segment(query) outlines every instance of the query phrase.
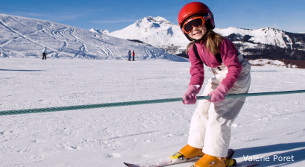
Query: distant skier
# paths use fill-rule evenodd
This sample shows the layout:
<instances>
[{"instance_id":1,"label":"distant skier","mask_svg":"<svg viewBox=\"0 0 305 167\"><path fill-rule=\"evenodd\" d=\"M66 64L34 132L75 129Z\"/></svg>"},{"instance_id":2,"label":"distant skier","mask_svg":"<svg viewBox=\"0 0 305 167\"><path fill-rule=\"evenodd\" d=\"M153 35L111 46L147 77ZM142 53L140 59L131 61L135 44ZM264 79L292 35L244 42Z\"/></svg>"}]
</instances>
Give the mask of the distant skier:
<instances>
[{"instance_id":1,"label":"distant skier","mask_svg":"<svg viewBox=\"0 0 305 167\"><path fill-rule=\"evenodd\" d=\"M46 56L47 50L46 52L47 48L46 46L43 50L42 55L43 55L42 60L46 60Z\"/></svg>"},{"instance_id":2,"label":"distant skier","mask_svg":"<svg viewBox=\"0 0 305 167\"><path fill-rule=\"evenodd\" d=\"M133 50L132 55L133 58L132 61L135 61L135 52Z\"/></svg>"},{"instance_id":3,"label":"distant skier","mask_svg":"<svg viewBox=\"0 0 305 167\"><path fill-rule=\"evenodd\" d=\"M131 61L131 50L129 50L128 53L128 61Z\"/></svg>"},{"instance_id":4,"label":"distant skier","mask_svg":"<svg viewBox=\"0 0 305 167\"><path fill-rule=\"evenodd\" d=\"M203 96L211 96L210 100L200 100L191 120L188 142L186 146L181 149L178 153L171 156L172 161L177 161L183 157L185 159L199 156L201 158L195 163L194 167L221 167L232 166L230 159L226 158L230 142L231 134L231 125L239 113L245 101L245 97L229 99L225 99L225 95L232 94L247 93L249 89L251 80L250 75L251 66L248 61L243 58L231 41L212 31L215 26L213 14L207 6L200 2L192 2L185 5L180 11L178 15L178 21L179 25L187 39L191 41L186 50L189 56L189 60L191 64L190 70L191 78L187 91L183 96L183 104L195 104L197 100L196 96L200 91L204 81L204 64L211 68L213 76L208 82L204 89Z\"/></svg>"}]
</instances>

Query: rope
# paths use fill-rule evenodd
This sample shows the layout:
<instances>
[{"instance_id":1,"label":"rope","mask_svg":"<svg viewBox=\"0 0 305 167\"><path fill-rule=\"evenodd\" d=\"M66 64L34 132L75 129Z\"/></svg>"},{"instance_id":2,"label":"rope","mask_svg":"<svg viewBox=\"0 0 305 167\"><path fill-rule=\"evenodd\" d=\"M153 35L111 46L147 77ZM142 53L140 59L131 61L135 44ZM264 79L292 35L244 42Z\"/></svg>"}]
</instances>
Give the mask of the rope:
<instances>
[{"instance_id":1,"label":"rope","mask_svg":"<svg viewBox=\"0 0 305 167\"><path fill-rule=\"evenodd\" d=\"M106 103L98 104L80 105L72 106L54 107L44 108L28 109L12 110L0 111L0 116L7 115L16 115L21 114L36 113L51 112L60 111L75 110L86 109L101 108L112 107L125 106L136 105L147 104L164 103L180 101L184 100L181 98L169 98L167 99L146 100L140 101L130 101L126 102ZM271 92L251 93L239 94L234 94L226 95L225 98L238 98L243 97L258 96L275 95L290 94L301 93L305 93L305 90L294 90L296 91L291 91ZM210 99L210 96L197 96L197 99L200 100L206 99Z\"/></svg>"}]
</instances>

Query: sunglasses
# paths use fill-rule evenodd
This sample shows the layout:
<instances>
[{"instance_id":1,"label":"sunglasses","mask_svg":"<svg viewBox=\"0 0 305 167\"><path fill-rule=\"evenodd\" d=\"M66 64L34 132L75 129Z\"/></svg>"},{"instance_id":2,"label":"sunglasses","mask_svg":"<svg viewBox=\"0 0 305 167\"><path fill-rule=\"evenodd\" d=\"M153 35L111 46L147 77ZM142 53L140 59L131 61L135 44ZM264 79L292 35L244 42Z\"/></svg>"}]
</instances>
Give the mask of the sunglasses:
<instances>
[{"instance_id":1,"label":"sunglasses","mask_svg":"<svg viewBox=\"0 0 305 167\"><path fill-rule=\"evenodd\" d=\"M213 16L209 14L205 16L202 16L194 17L188 20L184 23L182 27L182 31L186 33L190 33L193 29L193 27L196 27L203 26L207 20L208 20Z\"/></svg>"}]
</instances>

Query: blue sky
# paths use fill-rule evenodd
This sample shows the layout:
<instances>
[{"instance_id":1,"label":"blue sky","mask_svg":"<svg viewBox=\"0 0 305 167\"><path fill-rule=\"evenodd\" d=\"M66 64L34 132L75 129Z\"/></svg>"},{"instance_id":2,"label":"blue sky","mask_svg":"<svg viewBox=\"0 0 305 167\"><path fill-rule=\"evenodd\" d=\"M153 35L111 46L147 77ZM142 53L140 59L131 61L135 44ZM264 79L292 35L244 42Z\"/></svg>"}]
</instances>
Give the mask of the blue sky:
<instances>
[{"instance_id":1,"label":"blue sky","mask_svg":"<svg viewBox=\"0 0 305 167\"><path fill-rule=\"evenodd\" d=\"M50 1L38 0L8 0L1 2L0 9L0 13L4 14L21 16L51 21L69 25L85 29L97 28L97 29L113 31L122 29L133 23L137 20L141 19L147 16L161 16L174 23L177 24L177 16L181 8L186 4L193 1L183 0L95 0L88 0L84 1L78 0L54 0ZM208 5L214 14L216 27L220 28L235 27L251 29L270 27L291 32L305 32L305 0L235 0L206 0L202 2Z\"/></svg>"}]
</instances>

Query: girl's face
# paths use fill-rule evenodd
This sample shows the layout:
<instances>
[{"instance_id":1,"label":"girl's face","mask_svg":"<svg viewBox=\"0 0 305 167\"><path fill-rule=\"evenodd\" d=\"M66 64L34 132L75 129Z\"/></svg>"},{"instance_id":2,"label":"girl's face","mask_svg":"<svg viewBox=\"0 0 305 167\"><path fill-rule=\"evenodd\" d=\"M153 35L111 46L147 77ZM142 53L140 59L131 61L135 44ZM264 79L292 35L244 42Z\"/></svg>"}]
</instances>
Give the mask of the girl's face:
<instances>
[{"instance_id":1,"label":"girl's face","mask_svg":"<svg viewBox=\"0 0 305 167\"><path fill-rule=\"evenodd\" d=\"M207 27L206 29L205 23L204 25L197 27L193 27L192 31L189 33L188 32L189 37L195 40L199 40L203 38L203 37L206 33L207 31Z\"/></svg>"}]
</instances>

